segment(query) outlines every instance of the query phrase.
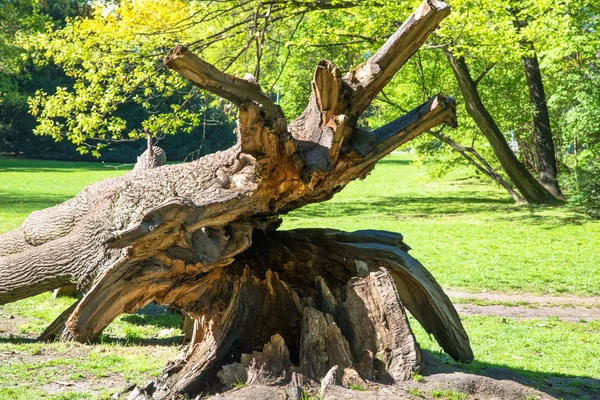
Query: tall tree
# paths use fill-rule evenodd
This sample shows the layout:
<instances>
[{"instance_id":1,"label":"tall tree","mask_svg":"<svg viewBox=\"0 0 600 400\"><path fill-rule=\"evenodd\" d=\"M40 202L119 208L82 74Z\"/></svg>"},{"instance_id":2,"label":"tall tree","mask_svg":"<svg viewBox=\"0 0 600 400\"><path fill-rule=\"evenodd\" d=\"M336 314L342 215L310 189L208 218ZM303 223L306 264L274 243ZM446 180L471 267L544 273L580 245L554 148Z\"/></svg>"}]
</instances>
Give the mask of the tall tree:
<instances>
[{"instance_id":1,"label":"tall tree","mask_svg":"<svg viewBox=\"0 0 600 400\"><path fill-rule=\"evenodd\" d=\"M463 57L454 55L451 51L445 50L446 55L461 89L467 111L482 132L487 138L503 168L526 201L530 203L545 204L556 202L556 198L539 183L515 155L493 118L488 112L481 99L475 82Z\"/></svg>"},{"instance_id":2,"label":"tall tree","mask_svg":"<svg viewBox=\"0 0 600 400\"><path fill-rule=\"evenodd\" d=\"M516 16L514 2L509 0L492 2L485 1L475 8L469 2L455 1L455 7L470 15L469 19L452 19L440 33L437 42L440 47L447 48L446 54L459 85L467 110L488 140L505 172L527 201L537 203L551 203L563 198L557 180L557 167L550 121L537 53L533 52L533 45L540 38L552 36L557 40L544 44L544 51L556 53L558 49L568 48L576 34L577 19L590 5L582 1L574 0L557 5L541 0L519 2ZM489 112L483 104L478 84L481 78L473 79L469 69L477 64L495 65L494 72L515 69L517 59L525 69L525 78L523 84L529 95L529 107L522 103L506 108L511 114L500 115ZM505 133L516 136L520 146L519 152L523 160L528 152L519 137L524 131L533 138L537 155L535 164L541 185L536 184L527 168L517 160L504 137ZM526 129L520 109L533 109L533 113L528 118L528 125L533 128L533 136L530 129ZM492 88L486 92L494 98L499 94ZM498 104L508 104L510 97L504 98ZM523 90L513 85L513 93ZM529 23L516 22L525 20ZM494 103L487 101L488 106ZM514 121L519 121L520 127Z\"/></svg>"},{"instance_id":3,"label":"tall tree","mask_svg":"<svg viewBox=\"0 0 600 400\"><path fill-rule=\"evenodd\" d=\"M533 135L537 151L537 162L538 180L555 198L564 198L557 181L557 176L558 170L556 160L555 150L543 81L538 59L535 49L534 43L522 37L520 43L524 50L522 58L532 111L533 129ZM520 10L513 9L513 14L515 18L514 24L518 33L521 33L521 29L527 27L529 17L522 15Z\"/></svg>"},{"instance_id":4,"label":"tall tree","mask_svg":"<svg viewBox=\"0 0 600 400\"><path fill-rule=\"evenodd\" d=\"M532 109L533 119L533 130L537 151L537 159L538 179L541 185L555 197L560 198L564 197L558 185L557 176L558 168L557 168L554 143L552 135L546 97L537 55L533 51L532 54L523 56L523 62Z\"/></svg>"}]
</instances>

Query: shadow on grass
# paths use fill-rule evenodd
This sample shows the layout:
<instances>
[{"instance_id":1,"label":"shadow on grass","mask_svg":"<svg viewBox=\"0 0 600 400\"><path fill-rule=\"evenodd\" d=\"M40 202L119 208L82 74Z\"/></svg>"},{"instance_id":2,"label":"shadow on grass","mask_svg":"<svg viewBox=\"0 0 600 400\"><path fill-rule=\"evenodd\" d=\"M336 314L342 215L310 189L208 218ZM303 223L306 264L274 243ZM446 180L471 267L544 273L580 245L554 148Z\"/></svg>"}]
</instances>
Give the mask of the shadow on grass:
<instances>
[{"instance_id":1,"label":"shadow on grass","mask_svg":"<svg viewBox=\"0 0 600 400\"><path fill-rule=\"evenodd\" d=\"M151 303L134 314L123 314L120 320L134 326L143 327L149 326L158 329L180 329L182 322L181 315L177 312L171 311L166 307ZM134 329L118 336L111 334L103 333L95 343L148 346L161 345L169 346L182 344L183 336L175 332L166 332L172 336L159 337L161 338L150 337L141 332L136 332L134 327ZM40 342L34 337L30 336L34 334L21 336L15 332L10 333L6 332L10 336L0 336L0 343L21 344L30 344ZM36 335L41 334L40 330Z\"/></svg>"},{"instance_id":2,"label":"shadow on grass","mask_svg":"<svg viewBox=\"0 0 600 400\"><path fill-rule=\"evenodd\" d=\"M103 344L117 344L123 346L172 346L181 345L183 342L183 335L180 335L162 338L128 337L130 338L115 337L107 335L102 334L99 342Z\"/></svg>"},{"instance_id":3,"label":"shadow on grass","mask_svg":"<svg viewBox=\"0 0 600 400\"><path fill-rule=\"evenodd\" d=\"M406 166L407 166L414 162L414 160L410 159L396 158L392 158L388 157L381 160L378 163L382 165L399 166L399 165Z\"/></svg>"},{"instance_id":4,"label":"shadow on grass","mask_svg":"<svg viewBox=\"0 0 600 400\"><path fill-rule=\"evenodd\" d=\"M532 224L542 224L550 222L555 226L559 224L580 224L583 217L574 212L572 214L561 212L550 215L537 212L558 209L552 206L517 206L511 199L479 197L470 195L444 196L407 196L392 196L369 200L356 199L352 201L335 201L321 203L317 206L307 207L290 215L294 219L331 218L340 218L340 216L354 216L367 215L375 213L387 215L391 218L398 220L416 218L428 218L446 216L476 216L487 213L502 214L503 221L520 221Z\"/></svg>"},{"instance_id":5,"label":"shadow on grass","mask_svg":"<svg viewBox=\"0 0 600 400\"><path fill-rule=\"evenodd\" d=\"M38 195L30 193L20 195L18 194L0 191L0 204L3 210L13 210L18 208L23 210L27 209L33 211L54 206L55 205L63 202L73 197L71 196L52 195L46 193Z\"/></svg>"},{"instance_id":6,"label":"shadow on grass","mask_svg":"<svg viewBox=\"0 0 600 400\"><path fill-rule=\"evenodd\" d=\"M182 322L180 313L169 311L166 307L157 305L151 303L139 311L135 314L128 314L123 316L121 320L133 325L142 326L146 326L151 325L157 328L180 328Z\"/></svg>"},{"instance_id":7,"label":"shadow on grass","mask_svg":"<svg viewBox=\"0 0 600 400\"><path fill-rule=\"evenodd\" d=\"M11 335L7 337L0 337L0 343L17 344L27 344L40 343L40 341L35 338L20 337L20 336Z\"/></svg>"},{"instance_id":8,"label":"shadow on grass","mask_svg":"<svg viewBox=\"0 0 600 400\"><path fill-rule=\"evenodd\" d=\"M0 173L5 172L12 172L35 173L39 172L62 173L88 172L93 171L114 171L112 170L126 171L132 169L131 165L126 166L118 163L110 163L104 164L101 162L82 162L62 161L42 160L26 159L8 158L0 157ZM118 168L113 167L118 166Z\"/></svg>"},{"instance_id":9,"label":"shadow on grass","mask_svg":"<svg viewBox=\"0 0 600 400\"><path fill-rule=\"evenodd\" d=\"M102 334L97 342L91 343L89 344L118 344L122 346L166 346L181 345L183 340L183 335L179 335L163 338L151 338L137 337L125 338ZM46 343L33 338L29 338L17 336L11 336L9 337L0 337L0 343L17 344L25 344Z\"/></svg>"},{"instance_id":10,"label":"shadow on grass","mask_svg":"<svg viewBox=\"0 0 600 400\"><path fill-rule=\"evenodd\" d=\"M507 365L484 362L476 360L469 364L458 364L445 354L434 353L427 350L422 350L425 366L423 376L427 379L434 381L439 378L438 374L450 374L458 372L495 379L500 385L504 381L512 381L542 392L554 397L566 400L584 399L600 399L600 379L556 373L549 373L513 368ZM472 386L472 382L462 380L457 377L451 381L457 383L458 389L464 384L466 393ZM496 392L497 396L502 394Z\"/></svg>"}]
</instances>

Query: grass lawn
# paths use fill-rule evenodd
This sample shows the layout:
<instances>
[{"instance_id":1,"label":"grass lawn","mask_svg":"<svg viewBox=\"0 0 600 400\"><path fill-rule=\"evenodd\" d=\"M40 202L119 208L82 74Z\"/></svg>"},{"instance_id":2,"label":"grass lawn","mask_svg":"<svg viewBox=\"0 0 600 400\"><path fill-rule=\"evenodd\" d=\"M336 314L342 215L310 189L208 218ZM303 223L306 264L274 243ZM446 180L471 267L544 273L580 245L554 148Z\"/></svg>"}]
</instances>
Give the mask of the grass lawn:
<instances>
[{"instance_id":1,"label":"grass lawn","mask_svg":"<svg viewBox=\"0 0 600 400\"><path fill-rule=\"evenodd\" d=\"M464 170L456 171L443 179L429 181L425 170L410 165L410 155L393 155L381 161L366 180L352 182L329 202L311 205L290 213L284 220L283 229L303 227L327 227L345 230L378 229L401 232L412 249L411 254L430 270L443 287L475 291L521 292L555 294L600 295L600 221L593 221L577 210L565 207L517 206L506 192L492 185L467 178Z\"/></svg>"},{"instance_id":2,"label":"grass lawn","mask_svg":"<svg viewBox=\"0 0 600 400\"><path fill-rule=\"evenodd\" d=\"M101 163L90 163L19 159L0 157L0 233L13 229L19 226L28 215L33 211L53 206L74 196L84 187L94 182L110 177L121 175L128 169L120 169L108 168Z\"/></svg>"},{"instance_id":3,"label":"grass lawn","mask_svg":"<svg viewBox=\"0 0 600 400\"><path fill-rule=\"evenodd\" d=\"M379 229L401 232L412 249L411 254L422 262L444 287L474 292L487 291L582 296L600 296L600 221L593 221L577 210L564 207L515 206L505 191L467 177L465 171L456 171L443 179L429 181L424 170L412 165L409 155L392 155L380 162L374 172L364 181L352 183L329 202L308 206L284 217L284 229L303 227L328 227L346 230ZM0 333L0 399L33 398L103 398L107 390L85 391L85 396L75 388L66 393L49 395L41 389L59 379L92 380L101 373L140 383L159 372L166 359L173 358L178 350L174 345L180 334L178 316L174 314L148 313L122 316L110 326L103 337L103 344L96 346L73 344L41 344L30 341L61 311L69 305L69 300L52 300L49 293L0 307L0 319L13 315L18 329L12 337ZM469 316L462 318L473 345L476 361L466 368L475 372L498 366L512 368L526 375L544 379L557 376L569 376L600 379L600 322L569 323L555 319L523 321L496 317ZM0 233L16 228L31 211L51 206L75 195L81 188L94 181L125 173L93 163L71 163L0 158ZM416 329L417 337L424 348L436 353L440 349L423 331ZM600 395L600 386L589 389ZM15 362L22 355L26 362Z\"/></svg>"}]
</instances>

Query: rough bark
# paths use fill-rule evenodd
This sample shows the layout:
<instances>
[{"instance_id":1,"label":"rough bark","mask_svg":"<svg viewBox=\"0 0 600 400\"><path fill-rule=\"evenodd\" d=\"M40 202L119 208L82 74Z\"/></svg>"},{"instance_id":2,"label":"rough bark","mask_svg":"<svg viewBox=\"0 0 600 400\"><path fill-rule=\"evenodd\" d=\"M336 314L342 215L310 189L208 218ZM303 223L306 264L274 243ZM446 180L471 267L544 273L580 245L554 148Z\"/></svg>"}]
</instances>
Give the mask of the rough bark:
<instances>
[{"instance_id":1,"label":"rough bark","mask_svg":"<svg viewBox=\"0 0 600 400\"><path fill-rule=\"evenodd\" d=\"M549 117L545 93L538 61L537 56L534 52L533 55L522 57L530 98L530 102L532 106L534 135L537 151L537 159L538 179L541 185L555 197L561 199L564 197L558 185L557 176L557 169L556 158Z\"/></svg>"},{"instance_id":2,"label":"rough bark","mask_svg":"<svg viewBox=\"0 0 600 400\"><path fill-rule=\"evenodd\" d=\"M391 383L408 379L421 365L420 351L408 326L403 310L405 306L428 331L433 334L446 352L459 360L468 361L473 359L467 336L449 299L427 271L406 253L407 248L399 234L376 231L361 231L350 233L332 230L305 229L292 231L256 231L252 239L253 245L241 254L225 269L213 270L192 296L198 301L186 307L186 312L195 317L201 326L200 333L183 351L178 360L168 365L158 380L151 385L153 398L164 399L178 393L198 393L216 378L219 366L230 363L232 354L249 353L269 342L274 334L280 334L303 375L320 380L332 366L357 369L364 377ZM373 376L363 375L366 370L374 371ZM293 283L293 289L284 282Z\"/></svg>"},{"instance_id":3,"label":"rough bark","mask_svg":"<svg viewBox=\"0 0 600 400\"><path fill-rule=\"evenodd\" d=\"M199 86L228 99L239 107L236 146L185 164L165 165L164 152L150 144L134 169L126 175L91 185L69 202L32 214L19 229L0 236L0 304L73 283L86 294L69 310L62 314L42 336L49 339L59 333L63 340L94 341L111 321L122 313L131 313L152 301L178 309L195 319L189 345L178 359L168 364L156 383L136 390L130 397L164 399L182 394L196 394L215 379L220 368L270 341L276 333L284 339L292 360L317 379L328 370L313 363L302 344L324 342L323 362L372 372L379 378L402 379L419 366L419 353L402 310L404 305L452 357L467 362L473 358L468 338L452 305L432 276L409 255L400 235L373 231L350 233L317 229L279 232L279 215L310 203L326 201L353 179L364 178L381 158L412 138L441 123L456 125L454 101L439 94L407 114L370 133L355 127L363 110L449 12L449 7L437 0L426 0L373 57L344 76L331 62L320 61L315 72L308 106L303 114L288 125L283 113L256 84L222 72L178 45L165 57L165 64ZM367 340L369 352L358 352L358 342ZM371 319L362 327L360 336L355 322ZM313 326L320 328L319 338L309 335ZM353 300L352 307L346 306L348 294Z\"/></svg>"},{"instance_id":4,"label":"rough bark","mask_svg":"<svg viewBox=\"0 0 600 400\"><path fill-rule=\"evenodd\" d=\"M538 179L541 185L553 195L556 199L565 199L558 185L557 176L558 171L554 146L545 92L538 60L534 47L534 43L524 38L519 42L524 52L522 59L532 109L533 129L533 135L537 152L537 163ZM513 23L516 28L519 32L528 25L528 18L519 18L520 9L512 9L511 11L515 19Z\"/></svg>"},{"instance_id":5,"label":"rough bark","mask_svg":"<svg viewBox=\"0 0 600 400\"><path fill-rule=\"evenodd\" d=\"M502 167L522 196L528 203L543 204L555 203L557 199L537 181L515 155L510 148L504 136L484 105L479 95L476 85L462 56L457 57L450 51L445 51L464 98L467 111L491 145Z\"/></svg>"},{"instance_id":6,"label":"rough bark","mask_svg":"<svg viewBox=\"0 0 600 400\"><path fill-rule=\"evenodd\" d=\"M357 361L368 359L373 360L374 365L362 366L365 374L370 370L374 370L375 376L364 376L389 383L408 380L415 373L419 372L421 367L421 357L420 350L411 331L400 299L393 278L385 268L375 272L371 272L367 278L353 280L348 284L346 292L346 299L341 306L340 322L352 344L352 353Z\"/></svg>"}]
</instances>

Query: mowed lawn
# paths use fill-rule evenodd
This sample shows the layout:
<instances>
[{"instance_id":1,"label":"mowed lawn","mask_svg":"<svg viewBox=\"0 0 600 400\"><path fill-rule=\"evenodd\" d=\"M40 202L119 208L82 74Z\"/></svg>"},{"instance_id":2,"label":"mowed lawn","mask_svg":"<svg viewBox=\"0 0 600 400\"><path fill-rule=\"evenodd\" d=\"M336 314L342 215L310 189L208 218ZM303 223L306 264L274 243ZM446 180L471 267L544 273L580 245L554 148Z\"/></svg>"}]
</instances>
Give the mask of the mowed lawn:
<instances>
[{"instance_id":1,"label":"mowed lawn","mask_svg":"<svg viewBox=\"0 0 600 400\"><path fill-rule=\"evenodd\" d=\"M412 249L411 254L433 273L443 287L475 291L522 292L552 294L600 295L600 221L594 221L575 209L564 207L517 206L507 193L493 185L473 179L467 179L466 170L455 171L443 179L429 180L425 169L411 165L411 156L402 154L394 154L379 162L372 174L363 181L352 182L329 202L311 205L290 213L285 219L284 228L311 227L327 227L345 230L378 229L401 232Z\"/></svg>"},{"instance_id":2,"label":"mowed lawn","mask_svg":"<svg viewBox=\"0 0 600 400\"><path fill-rule=\"evenodd\" d=\"M412 249L411 254L430 270L444 288L473 292L524 293L579 296L600 296L600 221L591 220L578 210L566 207L516 206L505 192L489 184L470 178L464 170L456 171L443 179L429 180L425 170L414 165L409 154L394 154L381 161L367 180L354 182L328 202L308 206L284 216L283 230L304 227L326 227L346 230L379 229L401 232ZM94 379L96 371L139 382L160 372L166 358L176 353L173 337L179 335L177 316L136 315L122 317L110 326L100 347L77 345L77 351L65 344L40 344L30 342L60 311L68 306L68 300L53 300L45 294L0 307L0 318L13 314L19 324L18 334L8 337L0 331L0 398L34 398L47 395L40 388L63 376L82 381ZM557 319L524 321L488 316L470 316L463 319L474 349L476 362L466 368L474 372L493 367L507 367L541 379L560 376L600 379L600 321L569 323ZM126 172L109 168L97 163L70 163L0 158L0 233L16 228L31 211L51 206L72 197L87 184ZM52 354L38 363L26 364L2 361L15 359L10 354ZM416 329L422 347L437 353L439 348L423 331ZM100 398L107 393L99 388L97 392L87 393L86 398ZM147 348L151 343L161 355L153 358ZM600 385L592 384L587 390L600 396ZM74 388L72 397L64 393L54 398L81 398ZM576 380L576 385L590 385Z\"/></svg>"}]
</instances>

